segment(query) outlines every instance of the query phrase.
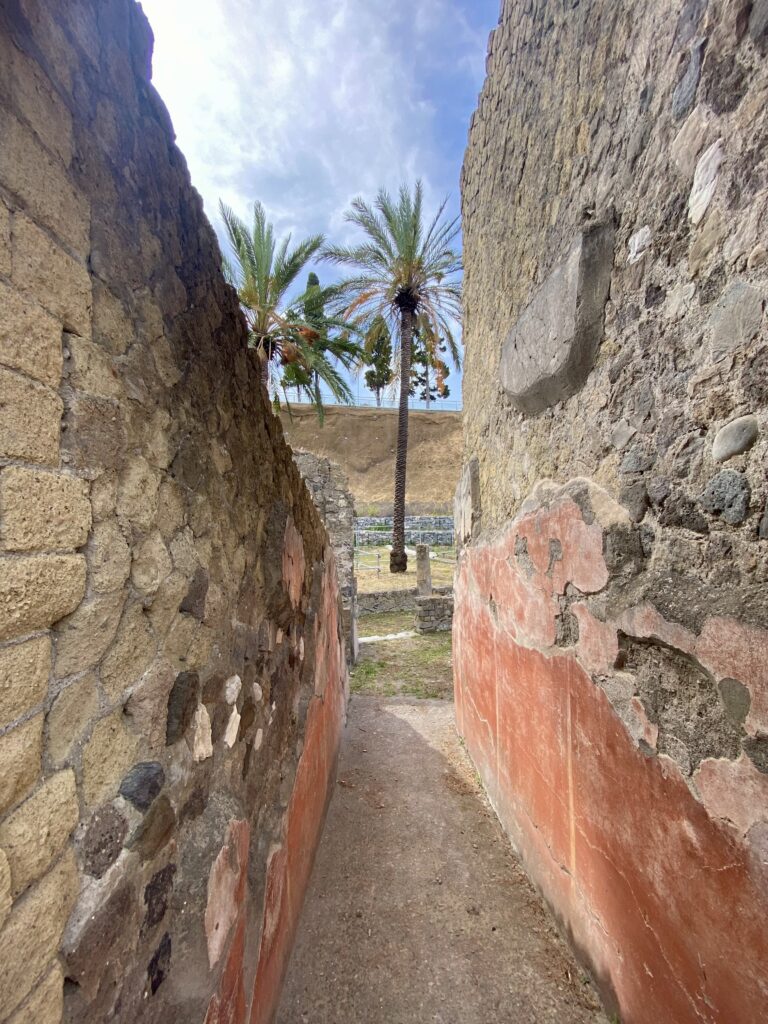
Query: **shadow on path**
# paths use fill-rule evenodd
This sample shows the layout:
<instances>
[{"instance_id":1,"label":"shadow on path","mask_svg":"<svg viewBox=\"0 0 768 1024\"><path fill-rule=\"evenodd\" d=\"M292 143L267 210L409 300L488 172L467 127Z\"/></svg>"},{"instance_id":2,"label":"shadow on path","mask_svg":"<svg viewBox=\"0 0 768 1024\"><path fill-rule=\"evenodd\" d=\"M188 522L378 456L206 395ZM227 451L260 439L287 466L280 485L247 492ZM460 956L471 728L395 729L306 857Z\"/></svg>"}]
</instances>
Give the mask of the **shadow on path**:
<instances>
[{"instance_id":1,"label":"shadow on path","mask_svg":"<svg viewBox=\"0 0 768 1024\"><path fill-rule=\"evenodd\" d=\"M338 781L309 890L277 1020L281 1024L605 1024L595 996L515 858L499 824L484 799L470 763L456 737L452 703L355 696L341 754Z\"/></svg>"}]
</instances>

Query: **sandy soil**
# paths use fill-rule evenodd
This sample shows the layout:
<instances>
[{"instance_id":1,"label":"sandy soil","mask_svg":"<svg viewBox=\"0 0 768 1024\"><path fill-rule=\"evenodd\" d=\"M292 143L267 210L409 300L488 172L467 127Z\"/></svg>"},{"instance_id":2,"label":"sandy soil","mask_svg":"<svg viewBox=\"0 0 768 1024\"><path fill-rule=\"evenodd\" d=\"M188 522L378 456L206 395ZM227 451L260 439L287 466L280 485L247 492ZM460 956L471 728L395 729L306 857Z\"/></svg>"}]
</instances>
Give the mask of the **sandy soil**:
<instances>
[{"instance_id":1,"label":"sandy soil","mask_svg":"<svg viewBox=\"0 0 768 1024\"><path fill-rule=\"evenodd\" d=\"M312 406L292 405L292 416L281 412L281 420L289 444L329 458L340 465L347 475L358 515L391 514L393 497L397 410L359 407L327 407L322 427ZM416 412L409 414L409 439L406 498L407 510L413 514L439 512L452 513L452 505L461 465L462 439L461 412Z\"/></svg>"},{"instance_id":2,"label":"sandy soil","mask_svg":"<svg viewBox=\"0 0 768 1024\"><path fill-rule=\"evenodd\" d=\"M278 1016L280 1024L607 1024L592 990L513 855L509 843L480 792L475 775L455 733L452 705L447 702L353 696L338 778Z\"/></svg>"}]
</instances>

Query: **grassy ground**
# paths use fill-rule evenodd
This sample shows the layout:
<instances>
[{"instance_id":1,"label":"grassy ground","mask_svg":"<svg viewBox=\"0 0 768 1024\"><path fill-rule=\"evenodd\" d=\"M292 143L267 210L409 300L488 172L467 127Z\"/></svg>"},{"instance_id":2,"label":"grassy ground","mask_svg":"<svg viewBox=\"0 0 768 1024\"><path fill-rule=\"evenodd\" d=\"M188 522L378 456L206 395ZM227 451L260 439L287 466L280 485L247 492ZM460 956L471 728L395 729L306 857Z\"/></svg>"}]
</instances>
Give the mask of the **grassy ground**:
<instances>
[{"instance_id":1,"label":"grassy ground","mask_svg":"<svg viewBox=\"0 0 768 1024\"><path fill-rule=\"evenodd\" d=\"M355 693L387 697L398 696L413 696L423 698L452 699L453 691L451 649L451 633L445 632L397 640L387 640L360 646L360 658L351 675L351 691ZM399 633L413 628L413 612L364 616L358 622L359 636L381 636L391 633Z\"/></svg>"},{"instance_id":2,"label":"grassy ground","mask_svg":"<svg viewBox=\"0 0 768 1024\"><path fill-rule=\"evenodd\" d=\"M384 546L364 546L355 549L355 568L359 593L369 593L373 591L411 589L416 587L416 556L409 556L407 572L403 574L393 574L389 572L389 549ZM453 580L455 549L437 547L432 549L439 559L431 560L432 581L435 586L451 585Z\"/></svg>"}]
</instances>

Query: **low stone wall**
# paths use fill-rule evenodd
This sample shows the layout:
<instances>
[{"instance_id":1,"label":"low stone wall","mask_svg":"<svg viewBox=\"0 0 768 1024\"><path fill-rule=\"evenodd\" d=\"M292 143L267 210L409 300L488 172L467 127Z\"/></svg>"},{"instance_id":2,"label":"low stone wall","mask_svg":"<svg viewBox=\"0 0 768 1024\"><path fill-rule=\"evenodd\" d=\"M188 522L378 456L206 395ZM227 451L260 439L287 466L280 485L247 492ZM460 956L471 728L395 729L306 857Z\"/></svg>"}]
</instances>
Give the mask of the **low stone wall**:
<instances>
[{"instance_id":1,"label":"low stone wall","mask_svg":"<svg viewBox=\"0 0 768 1024\"><path fill-rule=\"evenodd\" d=\"M167 112L149 82L152 33L134 0L74 0L66 4L22 1L0 5L0 958L0 1020L7 1024L199 1022L237 1024L271 1020L333 780L346 692L337 574L332 550L260 382L235 294L223 281L219 248L174 140Z\"/></svg>"},{"instance_id":2,"label":"low stone wall","mask_svg":"<svg viewBox=\"0 0 768 1024\"><path fill-rule=\"evenodd\" d=\"M450 631L452 627L454 602L452 596L442 596L418 597L416 601L416 609L415 627L418 633L433 633L443 631Z\"/></svg>"},{"instance_id":3,"label":"low stone wall","mask_svg":"<svg viewBox=\"0 0 768 1024\"><path fill-rule=\"evenodd\" d=\"M364 615L410 611L416 611L418 596L417 588L409 590L394 590L380 591L358 594L357 601L358 615ZM452 594L452 585L435 588L433 592L437 595Z\"/></svg>"},{"instance_id":4,"label":"low stone wall","mask_svg":"<svg viewBox=\"0 0 768 1024\"><path fill-rule=\"evenodd\" d=\"M354 573L354 500L348 486L347 478L340 467L326 458L301 449L294 449L294 459L319 514L329 534L335 553L343 613L343 626L348 664L353 665L357 659L358 649L356 622L357 618L356 580Z\"/></svg>"}]
</instances>

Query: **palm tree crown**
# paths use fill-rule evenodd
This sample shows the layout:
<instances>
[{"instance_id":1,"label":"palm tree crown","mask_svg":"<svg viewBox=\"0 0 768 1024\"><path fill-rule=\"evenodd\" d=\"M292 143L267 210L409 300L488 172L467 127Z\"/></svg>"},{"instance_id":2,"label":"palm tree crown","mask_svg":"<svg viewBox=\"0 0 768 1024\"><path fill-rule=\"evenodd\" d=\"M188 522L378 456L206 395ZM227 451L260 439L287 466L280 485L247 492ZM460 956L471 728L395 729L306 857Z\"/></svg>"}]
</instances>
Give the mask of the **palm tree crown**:
<instances>
[{"instance_id":1,"label":"palm tree crown","mask_svg":"<svg viewBox=\"0 0 768 1024\"><path fill-rule=\"evenodd\" d=\"M453 325L461 316L461 288L456 276L461 269L461 257L453 247L459 232L459 219L448 220L444 216L446 201L442 203L433 219L425 226L423 206L423 186L419 180L413 190L402 185L396 198L380 189L372 206L358 196L352 203L345 219L366 233L366 240L354 246L328 246L323 249L322 257L357 269L358 273L340 284L336 290L346 312L363 330L368 329L378 316L394 325L399 345L400 394L395 482L393 545L390 561L391 572L402 572L408 567L404 547L405 486L408 431L408 396L414 328L418 326L427 345L443 338L455 362L459 366L459 354Z\"/></svg>"},{"instance_id":2,"label":"palm tree crown","mask_svg":"<svg viewBox=\"0 0 768 1024\"><path fill-rule=\"evenodd\" d=\"M259 352L265 385L276 395L278 389L295 388L322 409L320 382L325 383L337 400L349 402L352 397L349 385L332 364L325 352L329 351L348 368L359 357L360 347L348 340L349 325L338 318L322 316L322 322L311 322L310 311L316 313L337 296L335 287L322 289L315 275L310 275L307 289L289 304L288 293L307 263L318 255L325 238L319 234L304 239L292 248L290 234L277 243L272 223L267 220L264 208L258 200L253 206L253 224L250 229L225 203L220 202L220 210L231 248L232 260L224 259L225 277L235 288L249 328L249 344ZM345 340L334 342L329 334L335 327L345 331Z\"/></svg>"}]
</instances>

